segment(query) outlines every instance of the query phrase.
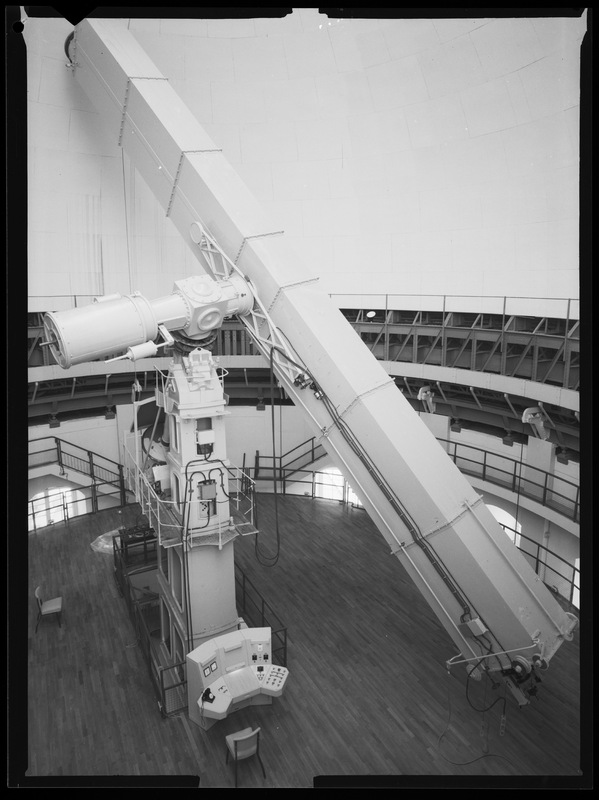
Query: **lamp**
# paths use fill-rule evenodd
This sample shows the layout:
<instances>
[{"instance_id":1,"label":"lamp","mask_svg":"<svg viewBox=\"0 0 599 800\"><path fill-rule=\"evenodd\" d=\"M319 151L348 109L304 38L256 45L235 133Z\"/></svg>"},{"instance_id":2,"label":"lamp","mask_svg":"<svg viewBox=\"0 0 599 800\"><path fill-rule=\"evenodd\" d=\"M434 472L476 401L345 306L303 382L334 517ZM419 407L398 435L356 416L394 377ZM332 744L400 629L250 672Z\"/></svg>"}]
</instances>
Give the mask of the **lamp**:
<instances>
[{"instance_id":1,"label":"lamp","mask_svg":"<svg viewBox=\"0 0 599 800\"><path fill-rule=\"evenodd\" d=\"M419 389L417 399L422 402L429 413L434 414L435 412L435 404L433 399L434 393L430 390L430 386L424 386Z\"/></svg>"},{"instance_id":2,"label":"lamp","mask_svg":"<svg viewBox=\"0 0 599 800\"><path fill-rule=\"evenodd\" d=\"M60 427L60 421L59 421L54 413L51 413L50 416L49 423L49 427L52 428Z\"/></svg>"},{"instance_id":3,"label":"lamp","mask_svg":"<svg viewBox=\"0 0 599 800\"><path fill-rule=\"evenodd\" d=\"M514 442L514 439L512 434L511 431L506 431L505 435L502 437L502 441L505 445L509 446L513 446Z\"/></svg>"},{"instance_id":4,"label":"lamp","mask_svg":"<svg viewBox=\"0 0 599 800\"><path fill-rule=\"evenodd\" d=\"M450 426L450 429L455 432L461 432L462 428L460 421L457 419L453 419Z\"/></svg>"},{"instance_id":5,"label":"lamp","mask_svg":"<svg viewBox=\"0 0 599 800\"><path fill-rule=\"evenodd\" d=\"M530 424L541 439L545 440L549 439L550 434L546 429L544 425L543 413L539 407L531 407L524 410L522 417L522 422Z\"/></svg>"},{"instance_id":6,"label":"lamp","mask_svg":"<svg viewBox=\"0 0 599 800\"><path fill-rule=\"evenodd\" d=\"M366 313L366 317L370 319L371 319L376 316L376 312L373 310L371 310Z\"/></svg>"},{"instance_id":7,"label":"lamp","mask_svg":"<svg viewBox=\"0 0 599 800\"><path fill-rule=\"evenodd\" d=\"M256 407L256 410L260 411L264 411L265 409L265 404L264 400L261 396L258 400Z\"/></svg>"},{"instance_id":8,"label":"lamp","mask_svg":"<svg viewBox=\"0 0 599 800\"><path fill-rule=\"evenodd\" d=\"M114 419L116 415L115 414L114 406L106 406L104 415L106 420L107 419Z\"/></svg>"}]
</instances>

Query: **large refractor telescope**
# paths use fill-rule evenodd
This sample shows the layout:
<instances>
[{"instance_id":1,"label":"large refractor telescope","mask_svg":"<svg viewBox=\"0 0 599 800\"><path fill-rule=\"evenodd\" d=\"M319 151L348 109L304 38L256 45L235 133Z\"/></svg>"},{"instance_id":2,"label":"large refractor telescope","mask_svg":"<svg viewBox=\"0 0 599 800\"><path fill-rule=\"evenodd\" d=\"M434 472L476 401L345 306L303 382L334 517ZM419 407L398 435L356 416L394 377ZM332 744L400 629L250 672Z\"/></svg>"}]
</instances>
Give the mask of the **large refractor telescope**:
<instances>
[{"instance_id":1,"label":"large refractor telescope","mask_svg":"<svg viewBox=\"0 0 599 800\"><path fill-rule=\"evenodd\" d=\"M238 315L289 398L303 411L307 424L361 501L368 514L453 641L459 654L445 665L466 664L469 672L501 675L520 706L528 703L536 669L544 669L563 642L572 639L577 617L564 611L529 563L508 538L483 501L403 395L392 378L318 284L319 280L290 246L281 227L266 214L218 147L128 30L107 20L84 20L68 40L67 53L73 77L94 104L110 140L123 149L195 256L206 275L177 281L171 295L150 302L139 295L108 297L87 307L45 315L46 338L57 361L63 367L124 352L131 358L153 355L170 337L200 347L227 316Z\"/></svg>"},{"instance_id":2,"label":"large refractor telescope","mask_svg":"<svg viewBox=\"0 0 599 800\"><path fill-rule=\"evenodd\" d=\"M195 276L175 282L172 294L150 301L137 292L129 295L116 294L95 298L91 305L60 312L47 312L43 318L46 342L58 364L63 368L123 352L132 359L155 356L160 345L156 340L165 337L165 330L177 332L200 345L228 316L249 314L253 303L253 294L248 284L238 274L233 274L226 280L216 280L207 275Z\"/></svg>"}]
</instances>

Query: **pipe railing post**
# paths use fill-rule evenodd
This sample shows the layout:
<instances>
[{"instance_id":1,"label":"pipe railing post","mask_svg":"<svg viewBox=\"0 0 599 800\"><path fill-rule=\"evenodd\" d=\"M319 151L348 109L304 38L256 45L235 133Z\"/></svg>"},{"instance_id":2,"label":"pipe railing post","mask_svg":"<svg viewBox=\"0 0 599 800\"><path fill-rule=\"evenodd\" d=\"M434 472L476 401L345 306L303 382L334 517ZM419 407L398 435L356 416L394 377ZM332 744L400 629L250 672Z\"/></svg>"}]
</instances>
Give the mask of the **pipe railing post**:
<instances>
[{"instance_id":1,"label":"pipe railing post","mask_svg":"<svg viewBox=\"0 0 599 800\"><path fill-rule=\"evenodd\" d=\"M119 464L118 466L119 478L120 504L123 508L127 503L126 494L125 480L124 476L123 465Z\"/></svg>"},{"instance_id":2,"label":"pipe railing post","mask_svg":"<svg viewBox=\"0 0 599 800\"><path fill-rule=\"evenodd\" d=\"M88 459L90 468L91 488L91 492L92 512L97 513L98 509L97 486L96 488L94 469L93 453L90 451L88 451Z\"/></svg>"}]
</instances>

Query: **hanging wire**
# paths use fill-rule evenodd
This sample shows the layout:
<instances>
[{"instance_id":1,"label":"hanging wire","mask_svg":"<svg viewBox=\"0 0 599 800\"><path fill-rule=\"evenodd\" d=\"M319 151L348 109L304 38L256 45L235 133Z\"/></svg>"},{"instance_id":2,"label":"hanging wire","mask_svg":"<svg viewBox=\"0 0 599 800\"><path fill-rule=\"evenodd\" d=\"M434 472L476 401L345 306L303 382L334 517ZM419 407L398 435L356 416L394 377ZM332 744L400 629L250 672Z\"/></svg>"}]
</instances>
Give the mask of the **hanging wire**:
<instances>
[{"instance_id":1,"label":"hanging wire","mask_svg":"<svg viewBox=\"0 0 599 800\"><path fill-rule=\"evenodd\" d=\"M438 738L437 745L437 750L440 756L447 762L457 766L466 766L487 758L498 758L507 762L511 767L515 768L514 764L506 757L496 753L492 753L488 752L488 737L483 745L486 750L483 754L467 761L456 761L449 758L441 752L441 743L447 734L450 728L453 714L451 699L451 693L449 681L451 677L449 671L447 671L447 703L448 713L446 725L444 729ZM475 707L466 694L469 703L474 710L482 714L483 726L487 725L483 715L499 702L503 702L502 721L502 726L504 725L506 702L505 695L498 698L486 708L480 709ZM468 684L471 679L468 675L466 689L468 691ZM486 686L485 688L485 698L486 696Z\"/></svg>"},{"instance_id":2,"label":"hanging wire","mask_svg":"<svg viewBox=\"0 0 599 800\"><path fill-rule=\"evenodd\" d=\"M255 554L258 561L262 566L268 567L272 567L276 565L280 556L280 538L279 515L277 480L277 454L275 425L274 394L274 378L273 361L275 348L271 348L269 361L270 373L271 422L271 431L273 454L273 490L276 546L275 555L270 555L260 548L259 537L259 532L255 537Z\"/></svg>"},{"instance_id":3,"label":"hanging wire","mask_svg":"<svg viewBox=\"0 0 599 800\"><path fill-rule=\"evenodd\" d=\"M273 360L275 351L311 380L311 388L322 401L337 428L352 450L363 464L410 533L416 544L418 544L462 607L461 621L465 621L471 614L470 603L464 595L462 589L456 584L441 558L429 542L425 540L417 524L387 481L376 465L368 455L351 429L338 413L337 409L306 366L295 361L281 347L273 346L270 351L271 387L273 376ZM275 494L275 514L277 514L277 500ZM499 642L500 649L504 649Z\"/></svg>"}]
</instances>

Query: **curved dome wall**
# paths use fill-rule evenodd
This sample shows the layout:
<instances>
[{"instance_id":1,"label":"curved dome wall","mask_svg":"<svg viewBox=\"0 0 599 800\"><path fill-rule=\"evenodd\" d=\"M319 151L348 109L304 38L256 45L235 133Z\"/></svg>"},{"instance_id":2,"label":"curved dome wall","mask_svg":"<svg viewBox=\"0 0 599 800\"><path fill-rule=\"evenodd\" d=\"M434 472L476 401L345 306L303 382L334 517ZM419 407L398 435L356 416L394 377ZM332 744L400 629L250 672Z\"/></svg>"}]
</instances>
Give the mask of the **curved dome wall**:
<instances>
[{"instance_id":1,"label":"curved dome wall","mask_svg":"<svg viewBox=\"0 0 599 800\"><path fill-rule=\"evenodd\" d=\"M296 9L284 19L216 20L123 20L208 131L281 229L285 230L330 293L493 296L578 298L578 196L580 48L586 28L585 18L368 20L330 19L313 9ZM29 86L30 310L69 307L95 294L138 290L153 296L170 292L174 280L197 271L192 257L118 147L105 140L96 113L64 67L63 41L72 28L65 20L31 19L26 22ZM554 306L535 299L529 313L554 315Z\"/></svg>"}]
</instances>

